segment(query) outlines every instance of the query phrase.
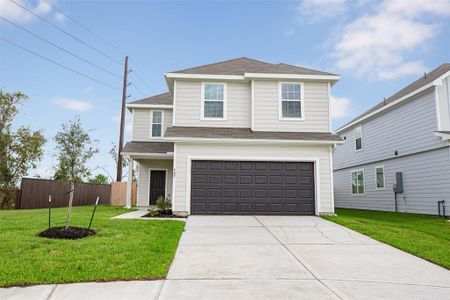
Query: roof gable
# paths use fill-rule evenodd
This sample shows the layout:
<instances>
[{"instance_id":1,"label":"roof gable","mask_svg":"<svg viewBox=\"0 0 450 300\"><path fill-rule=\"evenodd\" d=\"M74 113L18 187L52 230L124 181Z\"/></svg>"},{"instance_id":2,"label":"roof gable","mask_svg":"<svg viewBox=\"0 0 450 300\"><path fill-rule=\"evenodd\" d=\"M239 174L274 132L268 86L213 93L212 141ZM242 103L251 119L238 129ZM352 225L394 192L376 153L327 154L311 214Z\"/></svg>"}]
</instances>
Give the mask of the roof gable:
<instances>
[{"instance_id":1,"label":"roof gable","mask_svg":"<svg viewBox=\"0 0 450 300\"><path fill-rule=\"evenodd\" d=\"M170 73L194 74L217 75L243 75L246 73L257 73L280 74L316 75L336 75L329 73L286 64L274 64L244 57L233 59L219 62L200 66L176 71Z\"/></svg>"}]
</instances>

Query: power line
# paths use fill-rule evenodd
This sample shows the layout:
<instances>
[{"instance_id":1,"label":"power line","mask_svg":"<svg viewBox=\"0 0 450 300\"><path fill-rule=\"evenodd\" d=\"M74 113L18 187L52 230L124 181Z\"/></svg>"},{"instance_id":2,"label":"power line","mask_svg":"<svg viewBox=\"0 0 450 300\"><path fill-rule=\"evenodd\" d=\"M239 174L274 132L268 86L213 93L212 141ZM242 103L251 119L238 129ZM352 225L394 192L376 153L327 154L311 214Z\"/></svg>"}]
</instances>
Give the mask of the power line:
<instances>
[{"instance_id":1,"label":"power line","mask_svg":"<svg viewBox=\"0 0 450 300\"><path fill-rule=\"evenodd\" d=\"M131 82L130 82L135 89L144 97L148 96L135 84Z\"/></svg>"},{"instance_id":2,"label":"power line","mask_svg":"<svg viewBox=\"0 0 450 300\"><path fill-rule=\"evenodd\" d=\"M104 82L94 78L90 76L75 70L62 64L41 55L33 51L19 45L11 41L0 36L0 39L14 46L38 57L61 67L72 72L89 79L105 86L117 91L121 91L117 88Z\"/></svg>"},{"instance_id":3,"label":"power line","mask_svg":"<svg viewBox=\"0 0 450 300\"><path fill-rule=\"evenodd\" d=\"M70 16L63 11L51 2L47 0L42 0L47 3L53 8L79 26L94 36L100 39L114 49L124 55L127 55L125 51L95 32L74 18ZM152 92L156 94L156 93L151 87L137 72L138 71L134 71L139 80L145 84L149 89ZM137 67L136 61L131 57L129 59L133 62L136 67ZM146 96L141 90L140 92L145 96Z\"/></svg>"},{"instance_id":4,"label":"power line","mask_svg":"<svg viewBox=\"0 0 450 300\"><path fill-rule=\"evenodd\" d=\"M138 74L136 70L133 70L134 76L135 74L137 78L141 80L140 81L144 83L150 90L152 92L155 94L157 93L152 89L150 85L145 82L147 81L143 81L145 80Z\"/></svg>"},{"instance_id":5,"label":"power line","mask_svg":"<svg viewBox=\"0 0 450 300\"><path fill-rule=\"evenodd\" d=\"M6 22L17 27L18 28L39 39L65 52L101 70L108 73L113 76L117 78L121 79L121 76L118 75L86 59L70 51L65 49L50 41L34 33L19 25L0 16L1 19Z\"/></svg>"},{"instance_id":6,"label":"power line","mask_svg":"<svg viewBox=\"0 0 450 300\"><path fill-rule=\"evenodd\" d=\"M35 13L33 11L18 3L14 0L10 0L11 2L25 10L36 17L60 31L74 39L88 47L93 50L101 54L111 60L121 65L123 64L119 61L100 50L90 45L79 38L68 32L51 22L42 17Z\"/></svg>"},{"instance_id":7,"label":"power line","mask_svg":"<svg viewBox=\"0 0 450 300\"><path fill-rule=\"evenodd\" d=\"M121 49L117 46L100 35L96 33L78 21L74 18L70 16L56 6L51 2L46 0L42 0L47 3L53 8L76 24L81 27L85 30L101 40L106 43L117 51L124 55L127 55L126 52Z\"/></svg>"}]
</instances>

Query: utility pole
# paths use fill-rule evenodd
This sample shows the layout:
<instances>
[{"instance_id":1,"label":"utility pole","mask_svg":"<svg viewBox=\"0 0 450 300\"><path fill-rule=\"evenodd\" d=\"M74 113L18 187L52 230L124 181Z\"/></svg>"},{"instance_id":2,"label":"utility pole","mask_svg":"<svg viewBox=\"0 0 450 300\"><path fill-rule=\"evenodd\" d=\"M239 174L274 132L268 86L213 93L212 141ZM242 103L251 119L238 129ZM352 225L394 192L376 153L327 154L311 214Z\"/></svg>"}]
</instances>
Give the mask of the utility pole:
<instances>
[{"instance_id":1,"label":"utility pole","mask_svg":"<svg viewBox=\"0 0 450 300\"><path fill-rule=\"evenodd\" d=\"M125 117L125 111L127 95L127 90L128 82L127 84L128 66L128 56L125 57L124 70L123 86L122 105L121 110L120 131L119 144L117 154L118 152L117 167L117 174L116 181L119 182L122 180L122 158L121 151L122 153L124 135Z\"/></svg>"}]
</instances>

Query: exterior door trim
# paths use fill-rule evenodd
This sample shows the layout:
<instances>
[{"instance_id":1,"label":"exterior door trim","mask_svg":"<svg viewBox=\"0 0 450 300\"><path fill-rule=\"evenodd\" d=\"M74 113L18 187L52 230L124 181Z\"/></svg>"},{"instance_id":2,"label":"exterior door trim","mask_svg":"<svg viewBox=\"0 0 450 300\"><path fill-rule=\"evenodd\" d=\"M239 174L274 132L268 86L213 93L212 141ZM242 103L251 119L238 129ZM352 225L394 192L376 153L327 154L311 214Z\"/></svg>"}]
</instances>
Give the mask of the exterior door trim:
<instances>
[{"instance_id":1,"label":"exterior door trim","mask_svg":"<svg viewBox=\"0 0 450 300\"><path fill-rule=\"evenodd\" d=\"M150 201L151 177L151 171L165 171L165 196L167 199L168 193L167 195L168 177L168 169L160 168L149 168L148 173L149 171L148 182L148 193L147 197L148 201L148 205L150 206Z\"/></svg>"},{"instance_id":2,"label":"exterior door trim","mask_svg":"<svg viewBox=\"0 0 450 300\"><path fill-rule=\"evenodd\" d=\"M315 191L314 195L315 199L315 215L319 215L320 209L320 160L318 157L286 158L260 157L249 157L217 156L203 155L201 156L187 156L187 167L186 171L187 175L186 182L186 209L188 214L191 215L191 176L192 160L210 160L233 161L268 161L283 162L314 162L314 187Z\"/></svg>"}]
</instances>

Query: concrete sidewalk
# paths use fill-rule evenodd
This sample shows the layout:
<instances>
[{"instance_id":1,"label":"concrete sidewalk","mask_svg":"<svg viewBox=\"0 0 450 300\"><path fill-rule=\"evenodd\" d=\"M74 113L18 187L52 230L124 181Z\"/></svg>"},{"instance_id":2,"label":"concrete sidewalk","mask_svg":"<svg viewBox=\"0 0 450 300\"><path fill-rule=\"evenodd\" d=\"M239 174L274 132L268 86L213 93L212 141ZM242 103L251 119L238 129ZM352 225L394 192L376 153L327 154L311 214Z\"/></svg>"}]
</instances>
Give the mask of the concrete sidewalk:
<instances>
[{"instance_id":1,"label":"concrete sidewalk","mask_svg":"<svg viewBox=\"0 0 450 300\"><path fill-rule=\"evenodd\" d=\"M188 220L167 279L163 281L140 281L54 285L20 288L0 289L0 299L48 299L52 300L93 299L298 299L450 299L450 271L374 240L341 226L316 217L248 216L190 216Z\"/></svg>"}]
</instances>

